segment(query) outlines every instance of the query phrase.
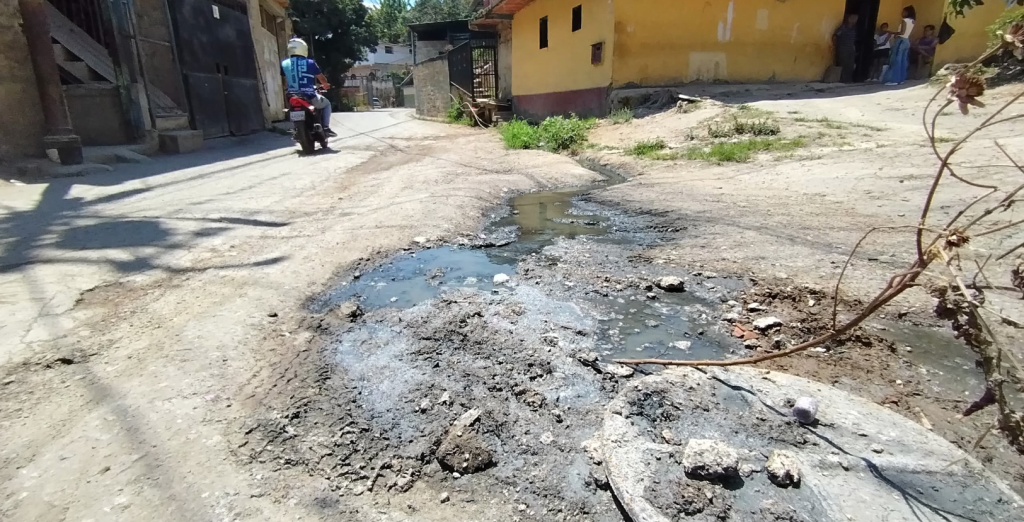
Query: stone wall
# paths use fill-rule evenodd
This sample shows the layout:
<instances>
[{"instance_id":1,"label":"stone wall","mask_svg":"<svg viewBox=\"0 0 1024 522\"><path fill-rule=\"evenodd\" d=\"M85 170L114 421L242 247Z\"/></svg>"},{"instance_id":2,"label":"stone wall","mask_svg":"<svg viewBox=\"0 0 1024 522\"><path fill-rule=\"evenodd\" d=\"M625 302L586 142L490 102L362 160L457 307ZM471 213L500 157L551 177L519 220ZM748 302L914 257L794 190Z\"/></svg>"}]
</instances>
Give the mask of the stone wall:
<instances>
[{"instance_id":1,"label":"stone wall","mask_svg":"<svg viewBox=\"0 0 1024 522\"><path fill-rule=\"evenodd\" d=\"M20 26L21 18L17 0L0 0L0 68L3 72L0 76L0 162L7 162L24 156L38 156L43 154L42 139L44 132L44 125L35 78L29 59L27 44Z\"/></svg>"},{"instance_id":2,"label":"stone wall","mask_svg":"<svg viewBox=\"0 0 1024 522\"><path fill-rule=\"evenodd\" d=\"M451 104L450 91L451 93L447 56L439 56L432 59L420 62L413 70L414 80L416 91L415 97L417 114L428 117L438 118L443 117Z\"/></svg>"},{"instance_id":3,"label":"stone wall","mask_svg":"<svg viewBox=\"0 0 1024 522\"><path fill-rule=\"evenodd\" d=\"M418 64L437 57L448 49L450 43L446 40L432 41L423 41L417 40L415 43L414 55L415 63Z\"/></svg>"}]
</instances>

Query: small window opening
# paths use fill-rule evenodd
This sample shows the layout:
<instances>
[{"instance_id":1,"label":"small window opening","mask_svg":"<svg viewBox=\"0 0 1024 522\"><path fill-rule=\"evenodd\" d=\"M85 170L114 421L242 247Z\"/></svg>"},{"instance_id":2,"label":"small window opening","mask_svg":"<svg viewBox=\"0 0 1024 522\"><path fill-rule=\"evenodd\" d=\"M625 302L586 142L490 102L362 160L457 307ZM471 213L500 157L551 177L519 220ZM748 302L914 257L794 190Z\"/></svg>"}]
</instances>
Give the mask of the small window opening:
<instances>
[{"instance_id":1,"label":"small window opening","mask_svg":"<svg viewBox=\"0 0 1024 522\"><path fill-rule=\"evenodd\" d=\"M582 26L582 5L578 5L572 9L572 33L580 30Z\"/></svg>"},{"instance_id":2,"label":"small window opening","mask_svg":"<svg viewBox=\"0 0 1024 522\"><path fill-rule=\"evenodd\" d=\"M592 65L600 65L603 61L603 41L598 43L592 44L591 49L591 61Z\"/></svg>"},{"instance_id":3,"label":"small window opening","mask_svg":"<svg viewBox=\"0 0 1024 522\"><path fill-rule=\"evenodd\" d=\"M545 17L540 18L540 23L539 27L540 31L540 38L539 45L540 49L548 48L548 19L549 18Z\"/></svg>"}]
</instances>

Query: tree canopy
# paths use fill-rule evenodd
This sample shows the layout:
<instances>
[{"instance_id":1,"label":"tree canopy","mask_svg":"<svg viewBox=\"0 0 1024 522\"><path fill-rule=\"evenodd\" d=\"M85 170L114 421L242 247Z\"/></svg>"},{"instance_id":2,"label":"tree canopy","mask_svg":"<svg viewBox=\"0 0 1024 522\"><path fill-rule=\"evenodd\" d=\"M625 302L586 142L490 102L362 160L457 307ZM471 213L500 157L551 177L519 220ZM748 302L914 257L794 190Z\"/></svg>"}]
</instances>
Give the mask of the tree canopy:
<instances>
[{"instance_id":1,"label":"tree canopy","mask_svg":"<svg viewBox=\"0 0 1024 522\"><path fill-rule=\"evenodd\" d=\"M965 16L965 12L977 6L984 4L984 0L950 0L948 8L951 13L956 17L961 17ZM1024 0L1016 0L1015 3L1019 6L1024 4ZM1001 2L1005 0L992 0ZM1006 5L1010 5L1008 1Z\"/></svg>"},{"instance_id":2,"label":"tree canopy","mask_svg":"<svg viewBox=\"0 0 1024 522\"><path fill-rule=\"evenodd\" d=\"M408 17L408 23L418 23L468 19L472 13L470 8L471 0L416 0L409 10Z\"/></svg>"},{"instance_id":3,"label":"tree canopy","mask_svg":"<svg viewBox=\"0 0 1024 522\"><path fill-rule=\"evenodd\" d=\"M359 0L290 0L289 15L293 22L295 35L306 40L310 46L312 57L317 61L324 73L332 83L340 83L341 75L351 67L354 62L364 59L366 49L377 45L378 38L369 16L369 9Z\"/></svg>"},{"instance_id":4,"label":"tree canopy","mask_svg":"<svg viewBox=\"0 0 1024 522\"><path fill-rule=\"evenodd\" d=\"M407 41L407 18L409 7L405 0L380 0L379 5L370 12L375 32L379 41L387 43L402 43Z\"/></svg>"}]
</instances>

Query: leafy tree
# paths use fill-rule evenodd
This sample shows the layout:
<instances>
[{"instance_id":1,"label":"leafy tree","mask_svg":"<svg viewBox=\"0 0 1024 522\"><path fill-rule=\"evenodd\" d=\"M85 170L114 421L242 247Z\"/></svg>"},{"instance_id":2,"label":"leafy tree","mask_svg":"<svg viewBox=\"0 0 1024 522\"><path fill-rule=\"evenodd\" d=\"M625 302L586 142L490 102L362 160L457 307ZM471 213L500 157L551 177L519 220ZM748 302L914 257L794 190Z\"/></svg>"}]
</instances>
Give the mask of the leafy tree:
<instances>
[{"instance_id":1,"label":"leafy tree","mask_svg":"<svg viewBox=\"0 0 1024 522\"><path fill-rule=\"evenodd\" d=\"M380 0L379 6L371 12L374 30L379 41L387 43L403 43L407 41L407 15L409 7L405 0Z\"/></svg>"},{"instance_id":2,"label":"leafy tree","mask_svg":"<svg viewBox=\"0 0 1024 522\"><path fill-rule=\"evenodd\" d=\"M289 15L293 22L295 35L306 40L310 46L312 56L319 64L330 81L335 84L341 84L341 75L351 67L355 62L365 58L365 49L377 45L378 41L366 7L360 0L290 0Z\"/></svg>"},{"instance_id":3,"label":"leafy tree","mask_svg":"<svg viewBox=\"0 0 1024 522\"><path fill-rule=\"evenodd\" d=\"M948 8L951 13L956 17L965 17L965 12L977 6L984 4L984 0L950 0ZM1017 6L1024 5L1024 0L1016 0ZM1005 0L991 0L1000 2Z\"/></svg>"},{"instance_id":4,"label":"leafy tree","mask_svg":"<svg viewBox=\"0 0 1024 522\"><path fill-rule=\"evenodd\" d=\"M409 23L418 23L468 19L472 13L470 6L472 2L471 0L416 0L410 9L408 15Z\"/></svg>"}]
</instances>

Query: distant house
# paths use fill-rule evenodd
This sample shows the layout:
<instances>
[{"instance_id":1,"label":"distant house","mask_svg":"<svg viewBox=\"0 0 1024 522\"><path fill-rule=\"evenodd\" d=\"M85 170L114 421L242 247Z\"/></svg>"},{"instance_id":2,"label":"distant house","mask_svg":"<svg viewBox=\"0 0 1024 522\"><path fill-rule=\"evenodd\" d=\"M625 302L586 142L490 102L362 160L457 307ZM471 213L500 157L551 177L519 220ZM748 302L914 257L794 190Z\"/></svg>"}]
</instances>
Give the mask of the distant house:
<instances>
[{"instance_id":1,"label":"distant house","mask_svg":"<svg viewBox=\"0 0 1024 522\"><path fill-rule=\"evenodd\" d=\"M368 50L367 59L356 63L346 74L369 77L372 72L375 78L382 78L393 72L405 72L410 71L413 64L411 45L381 44Z\"/></svg>"},{"instance_id":2,"label":"distant house","mask_svg":"<svg viewBox=\"0 0 1024 522\"><path fill-rule=\"evenodd\" d=\"M516 113L531 118L572 112L583 115L605 115L611 89L673 85L696 81L754 82L799 82L820 80L833 61L831 36L847 12L860 12L863 40L869 42L876 23L887 22L895 29L904 5L914 4L919 18L912 38L918 38L925 25L941 25L947 0L706 0L700 1L656 0L479 0L475 6L481 10L471 25L479 29L488 28L499 33L499 69L511 66L508 84ZM948 19L957 33L938 49L933 66L977 57L987 46L985 27L1005 11L1008 2L995 0L971 10L965 18ZM501 47L509 48L509 59L502 59ZM869 62L870 53L861 54Z\"/></svg>"}]
</instances>

